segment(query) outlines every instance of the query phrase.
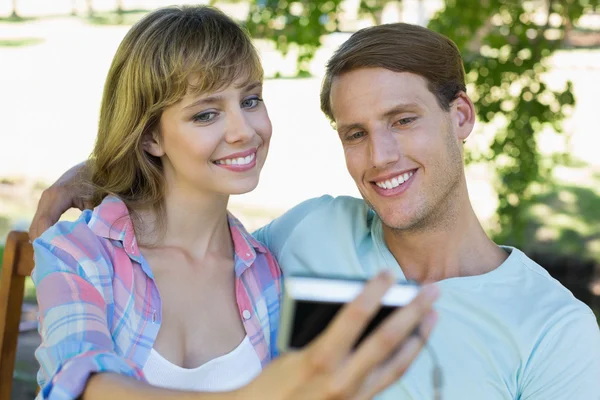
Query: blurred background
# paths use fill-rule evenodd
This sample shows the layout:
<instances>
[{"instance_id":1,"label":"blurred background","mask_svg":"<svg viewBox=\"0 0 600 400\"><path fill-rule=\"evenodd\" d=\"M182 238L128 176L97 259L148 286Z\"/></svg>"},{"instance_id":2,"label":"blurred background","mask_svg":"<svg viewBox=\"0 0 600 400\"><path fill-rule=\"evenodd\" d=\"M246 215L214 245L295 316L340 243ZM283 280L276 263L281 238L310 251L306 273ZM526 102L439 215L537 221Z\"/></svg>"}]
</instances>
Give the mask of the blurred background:
<instances>
[{"instance_id":1,"label":"blurred background","mask_svg":"<svg viewBox=\"0 0 600 400\"><path fill-rule=\"evenodd\" d=\"M600 151L598 92L600 88L600 0L400 0L289 0L180 1L176 4L210 4L223 10L248 28L261 54L266 74L264 97L275 129L270 152L258 189L249 194L232 198L231 209L250 229L257 228L301 201L327 193L334 195L359 195L347 173L337 135L319 109L319 90L325 63L333 51L356 30L376 24L401 21L427 26L454 39L464 56L469 94L476 104L478 119L476 131L467 142L467 174L471 200L488 233L499 243L519 246L598 313L600 306ZM93 146L104 79L117 46L130 26L150 10L174 3L161 0L0 0L0 254L8 230L28 228L41 192L71 166L87 158ZM38 339L25 323L20 341L13 398L33 398L36 363L30 358ZM35 319L35 292L29 283L25 318ZM79 212L72 209L64 218L76 218Z\"/></svg>"}]
</instances>

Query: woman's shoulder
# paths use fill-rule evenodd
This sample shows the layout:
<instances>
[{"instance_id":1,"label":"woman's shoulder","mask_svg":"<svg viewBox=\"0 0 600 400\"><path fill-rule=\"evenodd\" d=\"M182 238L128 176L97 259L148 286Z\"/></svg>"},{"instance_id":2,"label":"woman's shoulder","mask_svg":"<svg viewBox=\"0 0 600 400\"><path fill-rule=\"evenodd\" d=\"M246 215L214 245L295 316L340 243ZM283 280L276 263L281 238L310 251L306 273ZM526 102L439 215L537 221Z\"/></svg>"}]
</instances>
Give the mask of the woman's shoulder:
<instances>
[{"instance_id":1,"label":"woman's shoulder","mask_svg":"<svg viewBox=\"0 0 600 400\"><path fill-rule=\"evenodd\" d=\"M82 248L94 243L97 236L89 226L93 210L84 210L77 219L70 221L59 221L49 228L38 238L33 241L34 246L42 246L51 249L55 247L67 251L72 248Z\"/></svg>"},{"instance_id":2,"label":"woman's shoulder","mask_svg":"<svg viewBox=\"0 0 600 400\"><path fill-rule=\"evenodd\" d=\"M109 261L117 243L105 235L105 223L98 221L97 210L84 210L77 219L69 221L59 221L49 228L38 238L33 241L34 252L37 260L42 258L47 260L56 258L59 262L75 266L89 262L97 264L107 264L100 261L104 260ZM99 230L98 224L103 225Z\"/></svg>"}]
</instances>

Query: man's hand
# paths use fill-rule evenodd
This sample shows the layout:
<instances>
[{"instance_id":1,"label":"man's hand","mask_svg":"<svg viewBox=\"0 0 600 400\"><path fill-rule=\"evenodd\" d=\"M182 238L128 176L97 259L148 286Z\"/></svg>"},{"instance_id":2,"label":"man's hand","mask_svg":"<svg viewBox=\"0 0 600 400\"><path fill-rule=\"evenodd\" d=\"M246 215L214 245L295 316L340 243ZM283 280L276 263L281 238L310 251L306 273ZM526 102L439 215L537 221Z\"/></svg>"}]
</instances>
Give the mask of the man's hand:
<instances>
[{"instance_id":1,"label":"man's hand","mask_svg":"<svg viewBox=\"0 0 600 400\"><path fill-rule=\"evenodd\" d=\"M394 281L390 275L380 275L368 283L362 293L353 301L345 306L322 334L302 350L284 354L267 367L259 377L241 390L240 399L304 400L368 400L398 380L408 368L419 353L435 324L437 316L431 307L438 296L438 289L434 286L424 287L421 292L409 305L394 312L353 351L352 347L379 309L382 298ZM412 334L417 330L419 335Z\"/></svg>"},{"instance_id":2,"label":"man's hand","mask_svg":"<svg viewBox=\"0 0 600 400\"><path fill-rule=\"evenodd\" d=\"M86 192L87 188L84 183L84 179L89 172L86 163L80 163L67 171L53 184L43 192L38 203L37 209L29 229L29 236L32 241L38 237L46 230L57 222L63 213L74 207L83 210L92 206L85 202Z\"/></svg>"}]
</instances>

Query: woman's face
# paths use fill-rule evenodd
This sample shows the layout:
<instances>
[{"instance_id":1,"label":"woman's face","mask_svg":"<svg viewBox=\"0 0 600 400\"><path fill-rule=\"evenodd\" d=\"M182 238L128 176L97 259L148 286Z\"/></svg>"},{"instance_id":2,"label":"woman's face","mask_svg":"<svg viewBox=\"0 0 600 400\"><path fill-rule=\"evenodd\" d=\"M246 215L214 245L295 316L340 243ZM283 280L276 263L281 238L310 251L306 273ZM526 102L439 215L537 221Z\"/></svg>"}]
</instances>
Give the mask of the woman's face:
<instances>
[{"instance_id":1,"label":"woman's face","mask_svg":"<svg viewBox=\"0 0 600 400\"><path fill-rule=\"evenodd\" d=\"M164 110L161 117L159 130L151 140L144 142L144 149L153 155L161 158L168 187L176 186L183 189L223 195L240 194L253 190L258 184L260 172L265 162L272 132L272 126L265 106L262 99L262 82L257 81L248 83L234 82L220 91L198 95L189 93L180 101Z\"/></svg>"}]
</instances>

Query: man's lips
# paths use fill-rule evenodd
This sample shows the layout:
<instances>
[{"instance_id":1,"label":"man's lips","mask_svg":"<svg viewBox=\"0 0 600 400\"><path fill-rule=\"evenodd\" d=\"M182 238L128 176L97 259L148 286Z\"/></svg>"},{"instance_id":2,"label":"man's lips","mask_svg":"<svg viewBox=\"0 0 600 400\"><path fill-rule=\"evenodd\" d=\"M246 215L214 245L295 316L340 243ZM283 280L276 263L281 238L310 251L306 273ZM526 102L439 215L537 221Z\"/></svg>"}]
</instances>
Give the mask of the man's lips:
<instances>
[{"instance_id":1,"label":"man's lips","mask_svg":"<svg viewBox=\"0 0 600 400\"><path fill-rule=\"evenodd\" d=\"M407 190L415 179L415 175L418 171L418 169L414 169L410 170L406 170L387 174L378 178L377 180L371 181L371 185L378 194L385 197L395 196L403 193Z\"/></svg>"}]
</instances>

